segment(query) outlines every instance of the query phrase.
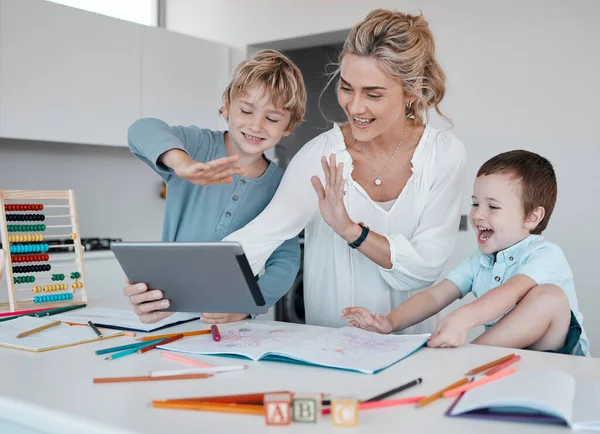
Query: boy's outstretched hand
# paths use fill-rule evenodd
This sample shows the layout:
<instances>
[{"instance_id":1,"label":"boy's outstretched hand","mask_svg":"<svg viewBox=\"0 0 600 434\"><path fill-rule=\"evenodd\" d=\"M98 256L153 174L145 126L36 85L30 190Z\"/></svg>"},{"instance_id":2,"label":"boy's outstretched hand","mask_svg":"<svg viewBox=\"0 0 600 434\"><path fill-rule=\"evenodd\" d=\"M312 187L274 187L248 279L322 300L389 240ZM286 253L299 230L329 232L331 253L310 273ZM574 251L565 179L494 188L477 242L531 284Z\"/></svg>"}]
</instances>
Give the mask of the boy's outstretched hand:
<instances>
[{"instance_id":1,"label":"boy's outstretched hand","mask_svg":"<svg viewBox=\"0 0 600 434\"><path fill-rule=\"evenodd\" d=\"M189 157L180 162L172 167L177 176L190 182L202 186L214 184L225 184L233 182L233 174L242 174L245 169L235 166L231 166L239 160L239 156L235 155L206 162L197 162Z\"/></svg>"},{"instance_id":2,"label":"boy's outstretched hand","mask_svg":"<svg viewBox=\"0 0 600 434\"><path fill-rule=\"evenodd\" d=\"M393 329L393 324L388 318L377 314L374 315L364 308L360 307L352 307L343 309L343 314L342 319L350 321L349 326L358 327L365 330L385 334L390 333Z\"/></svg>"},{"instance_id":3,"label":"boy's outstretched hand","mask_svg":"<svg viewBox=\"0 0 600 434\"><path fill-rule=\"evenodd\" d=\"M427 347L448 348L461 346L464 342L470 326L465 321L464 316L461 316L457 310L444 318L438 325L433 334L429 337Z\"/></svg>"}]
</instances>

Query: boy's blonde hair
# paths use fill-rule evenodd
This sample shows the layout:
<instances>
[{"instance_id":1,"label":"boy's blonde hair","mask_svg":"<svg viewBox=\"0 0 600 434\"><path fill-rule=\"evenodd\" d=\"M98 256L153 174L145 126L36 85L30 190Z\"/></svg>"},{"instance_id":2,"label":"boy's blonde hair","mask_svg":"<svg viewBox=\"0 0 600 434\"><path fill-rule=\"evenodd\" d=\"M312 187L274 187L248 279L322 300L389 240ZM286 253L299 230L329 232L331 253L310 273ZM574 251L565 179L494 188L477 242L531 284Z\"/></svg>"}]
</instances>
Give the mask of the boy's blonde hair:
<instances>
[{"instance_id":1,"label":"boy's blonde hair","mask_svg":"<svg viewBox=\"0 0 600 434\"><path fill-rule=\"evenodd\" d=\"M265 49L259 51L246 60L242 62L235 68L232 79L223 94L223 104L229 107L232 99L238 96L250 87L256 84L264 84L275 106L284 110L289 111L291 115L288 129L292 130L303 121L306 108L307 95L303 78L299 69L287 56L275 50Z\"/></svg>"}]
</instances>

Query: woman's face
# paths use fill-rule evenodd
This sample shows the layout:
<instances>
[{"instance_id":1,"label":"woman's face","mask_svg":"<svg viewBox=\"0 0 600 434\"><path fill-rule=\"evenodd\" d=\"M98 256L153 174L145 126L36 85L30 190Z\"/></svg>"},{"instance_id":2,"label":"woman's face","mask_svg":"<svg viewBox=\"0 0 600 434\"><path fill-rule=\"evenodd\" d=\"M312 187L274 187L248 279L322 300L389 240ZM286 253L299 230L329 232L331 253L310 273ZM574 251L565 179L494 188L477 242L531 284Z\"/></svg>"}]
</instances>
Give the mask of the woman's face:
<instances>
[{"instance_id":1,"label":"woman's face","mask_svg":"<svg viewBox=\"0 0 600 434\"><path fill-rule=\"evenodd\" d=\"M345 112L352 129L352 133L355 139L362 142L367 142L382 134L397 130L403 129L406 116L405 109L407 101L402 85L383 71L376 59L371 57L363 57L352 54L346 54L342 59L340 67L340 78L338 86L338 102Z\"/></svg>"}]
</instances>

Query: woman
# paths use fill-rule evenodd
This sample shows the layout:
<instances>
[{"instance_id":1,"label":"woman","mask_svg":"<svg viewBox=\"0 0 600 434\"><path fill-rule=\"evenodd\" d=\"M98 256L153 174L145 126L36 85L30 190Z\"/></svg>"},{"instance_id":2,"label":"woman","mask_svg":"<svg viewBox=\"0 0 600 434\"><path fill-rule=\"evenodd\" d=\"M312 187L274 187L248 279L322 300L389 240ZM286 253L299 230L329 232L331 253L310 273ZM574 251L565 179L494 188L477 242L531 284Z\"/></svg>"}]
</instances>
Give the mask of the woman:
<instances>
[{"instance_id":1,"label":"woman","mask_svg":"<svg viewBox=\"0 0 600 434\"><path fill-rule=\"evenodd\" d=\"M259 216L243 228L225 238L242 244L255 274L260 271L271 253L283 242L305 229L304 298L307 323L326 326L346 325L341 319L342 308L349 306L362 306L372 311L388 313L421 288L429 286L437 279L453 249L458 227L465 161L463 144L447 132L438 131L423 121L427 111L433 107L440 114L439 105L445 93L445 75L435 58L433 37L425 18L381 9L370 13L364 21L354 26L345 42L339 61L338 101L349 119L347 124L337 125L306 144L292 160L272 201ZM432 332L434 324L420 323L403 333Z\"/></svg>"}]
</instances>

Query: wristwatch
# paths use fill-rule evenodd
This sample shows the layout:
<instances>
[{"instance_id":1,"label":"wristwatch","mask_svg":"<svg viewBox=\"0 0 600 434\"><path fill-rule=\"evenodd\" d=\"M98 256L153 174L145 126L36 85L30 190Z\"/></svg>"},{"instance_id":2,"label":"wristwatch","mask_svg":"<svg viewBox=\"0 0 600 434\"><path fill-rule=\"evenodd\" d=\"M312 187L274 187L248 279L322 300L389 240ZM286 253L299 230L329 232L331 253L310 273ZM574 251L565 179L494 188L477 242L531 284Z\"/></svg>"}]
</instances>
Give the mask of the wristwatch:
<instances>
[{"instance_id":1,"label":"wristwatch","mask_svg":"<svg viewBox=\"0 0 600 434\"><path fill-rule=\"evenodd\" d=\"M363 222L359 222L358 224L362 229L362 231L360 235L356 240L352 242L347 242L348 246L354 249L358 248L365 240L370 230L368 226L366 226Z\"/></svg>"}]
</instances>

